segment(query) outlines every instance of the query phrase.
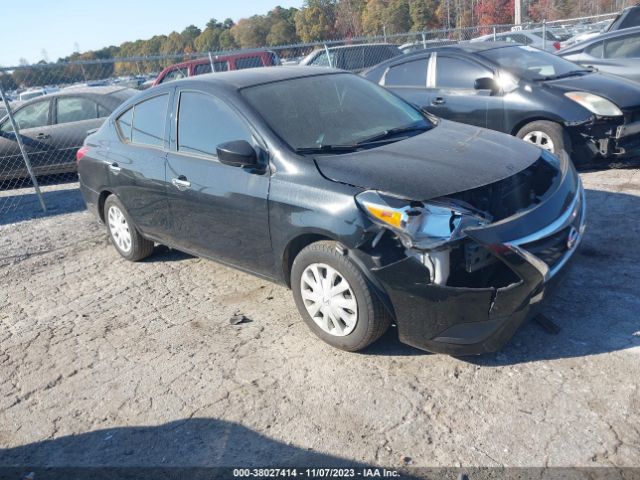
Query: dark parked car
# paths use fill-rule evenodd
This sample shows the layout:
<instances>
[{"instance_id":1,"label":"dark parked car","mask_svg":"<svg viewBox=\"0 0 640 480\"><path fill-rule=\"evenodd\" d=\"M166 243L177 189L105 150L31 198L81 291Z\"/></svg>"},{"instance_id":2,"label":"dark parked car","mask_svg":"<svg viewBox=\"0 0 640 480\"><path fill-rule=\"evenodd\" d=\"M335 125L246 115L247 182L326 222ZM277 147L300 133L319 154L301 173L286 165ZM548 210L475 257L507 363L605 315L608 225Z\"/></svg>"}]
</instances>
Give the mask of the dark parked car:
<instances>
[{"instance_id":1,"label":"dark parked car","mask_svg":"<svg viewBox=\"0 0 640 480\"><path fill-rule=\"evenodd\" d=\"M165 68L156 78L153 83L153 86L187 77L209 73L260 67L267 66L275 66L281 64L276 52L266 51L254 51L225 55L216 56L212 58L203 58L180 63Z\"/></svg>"},{"instance_id":2,"label":"dark parked car","mask_svg":"<svg viewBox=\"0 0 640 480\"><path fill-rule=\"evenodd\" d=\"M500 42L484 42L437 48L387 61L362 73L365 78L388 88L405 99L441 117L508 133L557 154L566 152L577 162L586 161L598 155L606 157L619 156L640 147L640 85L624 79L595 72L546 52L531 47Z\"/></svg>"},{"instance_id":3,"label":"dark parked car","mask_svg":"<svg viewBox=\"0 0 640 480\"><path fill-rule=\"evenodd\" d=\"M629 28L634 27L640 26L640 4L628 7L622 10L620 14L615 18L607 29L607 32L611 32Z\"/></svg>"},{"instance_id":4,"label":"dark parked car","mask_svg":"<svg viewBox=\"0 0 640 480\"><path fill-rule=\"evenodd\" d=\"M75 154L87 135L87 131L100 127L106 118L117 106L137 93L135 90L116 87L85 87L66 90L40 97L22 103L12 112L20 131L20 135L36 175L45 175L72 172L76 170ZM0 181L28 177L28 173L11 123L7 114L0 122Z\"/></svg>"},{"instance_id":5,"label":"dark parked car","mask_svg":"<svg viewBox=\"0 0 640 480\"><path fill-rule=\"evenodd\" d=\"M559 51L557 55L586 67L595 67L600 71L620 76L640 83L640 26L627 29L609 32Z\"/></svg>"},{"instance_id":6,"label":"dark parked car","mask_svg":"<svg viewBox=\"0 0 640 480\"><path fill-rule=\"evenodd\" d=\"M375 44L363 44L336 46L314 50L300 62L300 65L308 66L327 67L337 68L354 72L359 72L366 68L370 67L388 59L402 54L402 51L395 45L383 43Z\"/></svg>"},{"instance_id":7,"label":"dark parked car","mask_svg":"<svg viewBox=\"0 0 640 480\"><path fill-rule=\"evenodd\" d=\"M135 261L152 254L155 241L189 253L216 260L291 287L299 310L311 330L331 345L354 352L379 338L393 321L402 342L429 350L457 354L473 354L498 349L547 295L579 244L585 223L584 192L572 163L505 134L434 118L387 91L355 75L331 69L281 67L201 76L145 91L115 111L99 131L88 137L78 155L81 190L88 207L106 224L114 246L124 258Z\"/></svg>"}]
</instances>

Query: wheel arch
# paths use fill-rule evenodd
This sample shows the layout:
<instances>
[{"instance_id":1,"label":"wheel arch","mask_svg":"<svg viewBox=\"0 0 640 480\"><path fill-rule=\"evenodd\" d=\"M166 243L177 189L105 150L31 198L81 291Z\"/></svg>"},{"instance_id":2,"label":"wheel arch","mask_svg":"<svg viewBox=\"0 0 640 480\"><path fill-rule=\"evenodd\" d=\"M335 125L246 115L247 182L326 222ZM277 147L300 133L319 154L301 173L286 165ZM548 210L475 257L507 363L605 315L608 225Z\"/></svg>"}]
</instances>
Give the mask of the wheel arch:
<instances>
[{"instance_id":1,"label":"wheel arch","mask_svg":"<svg viewBox=\"0 0 640 480\"><path fill-rule=\"evenodd\" d=\"M565 126L562 119L558 118L548 115L539 114L539 115L532 116L522 120L515 124L510 133L512 136L516 136L519 131L525 126L531 123L538 121L546 121L555 123L560 125L564 130Z\"/></svg>"},{"instance_id":2,"label":"wheel arch","mask_svg":"<svg viewBox=\"0 0 640 480\"><path fill-rule=\"evenodd\" d=\"M108 197L114 193L108 190L102 190L98 198L98 206L97 204L98 214L100 219L104 224L105 222L104 209L105 202Z\"/></svg>"}]
</instances>

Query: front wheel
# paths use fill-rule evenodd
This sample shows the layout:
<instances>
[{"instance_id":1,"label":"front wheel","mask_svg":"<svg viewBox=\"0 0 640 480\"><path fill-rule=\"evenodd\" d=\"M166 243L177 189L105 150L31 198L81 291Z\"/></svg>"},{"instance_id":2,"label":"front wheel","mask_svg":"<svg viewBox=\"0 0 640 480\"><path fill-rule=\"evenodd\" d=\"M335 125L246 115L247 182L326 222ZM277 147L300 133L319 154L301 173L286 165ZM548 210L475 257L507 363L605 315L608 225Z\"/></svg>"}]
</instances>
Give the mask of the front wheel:
<instances>
[{"instance_id":1,"label":"front wheel","mask_svg":"<svg viewBox=\"0 0 640 480\"><path fill-rule=\"evenodd\" d=\"M565 130L560 124L554 122L541 120L532 122L526 125L519 130L515 136L542 149L550 152L559 157L563 156L570 157L571 153L571 141L569 136Z\"/></svg>"},{"instance_id":2,"label":"front wheel","mask_svg":"<svg viewBox=\"0 0 640 480\"><path fill-rule=\"evenodd\" d=\"M152 254L154 248L154 244L151 240L146 239L137 231L124 207L118 198L114 195L110 195L106 200L104 204L104 216L110 238L118 253L126 259L135 262L143 259Z\"/></svg>"},{"instance_id":3,"label":"front wheel","mask_svg":"<svg viewBox=\"0 0 640 480\"><path fill-rule=\"evenodd\" d=\"M291 279L293 293L299 312L310 329L325 342L335 347L349 351L358 351L371 344L384 334L390 323L390 318L384 306L370 286L367 280L356 264L339 250L337 242L321 241L312 244L303 249L296 257L292 266Z\"/></svg>"}]
</instances>

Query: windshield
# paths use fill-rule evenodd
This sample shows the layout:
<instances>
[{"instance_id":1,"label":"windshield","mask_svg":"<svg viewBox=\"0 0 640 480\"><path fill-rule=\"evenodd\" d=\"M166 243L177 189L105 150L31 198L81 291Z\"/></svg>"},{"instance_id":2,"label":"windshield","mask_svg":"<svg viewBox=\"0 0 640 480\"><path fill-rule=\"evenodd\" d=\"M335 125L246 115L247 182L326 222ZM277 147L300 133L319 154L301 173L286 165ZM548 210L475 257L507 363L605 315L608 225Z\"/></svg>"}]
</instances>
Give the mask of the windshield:
<instances>
[{"instance_id":1,"label":"windshield","mask_svg":"<svg viewBox=\"0 0 640 480\"><path fill-rule=\"evenodd\" d=\"M352 146L362 142L391 142L434 126L419 110L380 87L356 75L345 73L297 78L245 88L240 92L248 102L264 119L271 129L293 149L297 150Z\"/></svg>"},{"instance_id":2,"label":"windshield","mask_svg":"<svg viewBox=\"0 0 640 480\"><path fill-rule=\"evenodd\" d=\"M480 52L480 55L499 65L504 70L512 74L517 77L524 78L528 80L542 80L582 73L588 71L578 65L563 59L552 54L532 47L524 46L514 46L508 47L492 49Z\"/></svg>"}]
</instances>

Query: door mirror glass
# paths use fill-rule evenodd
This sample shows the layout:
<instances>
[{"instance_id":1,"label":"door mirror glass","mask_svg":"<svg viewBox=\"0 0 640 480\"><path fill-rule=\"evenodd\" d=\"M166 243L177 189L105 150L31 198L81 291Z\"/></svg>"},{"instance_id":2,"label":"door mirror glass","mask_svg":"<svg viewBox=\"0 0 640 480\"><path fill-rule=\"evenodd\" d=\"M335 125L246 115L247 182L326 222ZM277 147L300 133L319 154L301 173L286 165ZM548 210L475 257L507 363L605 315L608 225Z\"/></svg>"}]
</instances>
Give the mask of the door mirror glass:
<instances>
[{"instance_id":1,"label":"door mirror glass","mask_svg":"<svg viewBox=\"0 0 640 480\"><path fill-rule=\"evenodd\" d=\"M237 140L233 141L227 142L218 145L216 149L218 159L222 163L232 166L244 167L257 165L257 157L255 149L245 140Z\"/></svg>"},{"instance_id":2,"label":"door mirror glass","mask_svg":"<svg viewBox=\"0 0 640 480\"><path fill-rule=\"evenodd\" d=\"M499 89L497 84L493 78L487 77L483 77L481 78L477 78L474 83L474 88L477 90L490 90L493 92L497 92Z\"/></svg>"}]
</instances>

